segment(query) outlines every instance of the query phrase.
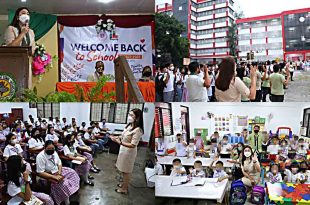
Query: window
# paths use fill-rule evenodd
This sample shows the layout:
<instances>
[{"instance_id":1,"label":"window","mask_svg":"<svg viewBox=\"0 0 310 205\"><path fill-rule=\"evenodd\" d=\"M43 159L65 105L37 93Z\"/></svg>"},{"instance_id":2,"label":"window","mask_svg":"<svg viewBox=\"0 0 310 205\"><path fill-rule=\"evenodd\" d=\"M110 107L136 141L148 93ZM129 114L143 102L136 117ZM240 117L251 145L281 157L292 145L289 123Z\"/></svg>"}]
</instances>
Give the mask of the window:
<instances>
[{"instance_id":1,"label":"window","mask_svg":"<svg viewBox=\"0 0 310 205\"><path fill-rule=\"evenodd\" d=\"M138 104L130 103L129 104L125 103L91 103L90 120L93 121L97 122L103 120L101 119L106 119L106 122L111 123L126 124L127 122L127 118L129 111L135 108L140 108L143 112L144 104L142 103Z\"/></svg>"},{"instance_id":2,"label":"window","mask_svg":"<svg viewBox=\"0 0 310 205\"><path fill-rule=\"evenodd\" d=\"M155 114L155 121L156 119L155 125L155 129L158 129L154 132L159 136L154 136L157 137L161 136L161 137L165 136L169 136L173 135L172 115L171 104L169 103L156 103Z\"/></svg>"},{"instance_id":3,"label":"window","mask_svg":"<svg viewBox=\"0 0 310 205\"><path fill-rule=\"evenodd\" d=\"M36 108L37 106L37 116L41 118L47 118L51 117L55 118L56 117L60 117L60 104L58 103L37 103Z\"/></svg>"}]
</instances>

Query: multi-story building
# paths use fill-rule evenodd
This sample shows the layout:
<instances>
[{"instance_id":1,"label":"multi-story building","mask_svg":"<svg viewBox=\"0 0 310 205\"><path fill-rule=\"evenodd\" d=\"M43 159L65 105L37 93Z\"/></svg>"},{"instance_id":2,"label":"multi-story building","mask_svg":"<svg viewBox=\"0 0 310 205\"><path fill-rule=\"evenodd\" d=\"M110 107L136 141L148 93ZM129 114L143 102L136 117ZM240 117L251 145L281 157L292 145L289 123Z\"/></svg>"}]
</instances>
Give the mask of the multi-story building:
<instances>
[{"instance_id":1,"label":"multi-story building","mask_svg":"<svg viewBox=\"0 0 310 205\"><path fill-rule=\"evenodd\" d=\"M196 60L202 63L211 63L225 56L229 55L229 48L227 36L228 36L228 29L234 21L234 9L233 11L234 0L173 0L172 9L174 17L186 27L186 31L181 36L186 37L190 40L190 57L192 60ZM160 12L163 12L163 10L156 9Z\"/></svg>"},{"instance_id":2,"label":"multi-story building","mask_svg":"<svg viewBox=\"0 0 310 205\"><path fill-rule=\"evenodd\" d=\"M156 5L156 13L163 13L168 15L171 16L173 15L172 6L171 4L165 3L166 4L162 4Z\"/></svg>"},{"instance_id":3,"label":"multi-story building","mask_svg":"<svg viewBox=\"0 0 310 205\"><path fill-rule=\"evenodd\" d=\"M310 8L302 9L287 11L278 14L238 19L236 22L238 26L238 42L239 58L246 59L247 53L254 52L254 60L264 61L269 60L273 60L277 58L288 60L302 60L310 58Z\"/></svg>"}]
</instances>

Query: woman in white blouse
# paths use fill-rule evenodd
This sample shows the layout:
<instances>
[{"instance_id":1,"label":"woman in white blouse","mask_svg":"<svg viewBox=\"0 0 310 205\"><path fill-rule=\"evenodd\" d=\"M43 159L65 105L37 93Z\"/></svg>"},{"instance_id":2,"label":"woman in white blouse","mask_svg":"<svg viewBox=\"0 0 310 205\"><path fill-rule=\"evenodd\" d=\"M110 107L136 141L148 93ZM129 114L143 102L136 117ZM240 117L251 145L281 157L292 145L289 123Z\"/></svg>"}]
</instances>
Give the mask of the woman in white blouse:
<instances>
[{"instance_id":1,"label":"woman in white blouse","mask_svg":"<svg viewBox=\"0 0 310 205\"><path fill-rule=\"evenodd\" d=\"M32 135L31 140L30 138L28 142L29 150L33 151L34 150L42 150L44 147L44 140L41 135L39 130L35 128L32 131Z\"/></svg>"}]
</instances>

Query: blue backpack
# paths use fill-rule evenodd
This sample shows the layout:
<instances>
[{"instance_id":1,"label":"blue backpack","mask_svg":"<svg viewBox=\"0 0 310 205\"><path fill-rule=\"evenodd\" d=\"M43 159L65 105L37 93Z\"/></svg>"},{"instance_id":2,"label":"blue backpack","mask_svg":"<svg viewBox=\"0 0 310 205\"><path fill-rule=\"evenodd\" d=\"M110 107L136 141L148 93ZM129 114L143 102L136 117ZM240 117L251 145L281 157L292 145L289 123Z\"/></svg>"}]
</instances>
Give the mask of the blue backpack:
<instances>
[{"instance_id":1,"label":"blue backpack","mask_svg":"<svg viewBox=\"0 0 310 205\"><path fill-rule=\"evenodd\" d=\"M247 195L246 191L246 187L245 186L241 180L234 180L231 185L229 201L230 201L230 205L242 205L246 203Z\"/></svg>"}]
</instances>

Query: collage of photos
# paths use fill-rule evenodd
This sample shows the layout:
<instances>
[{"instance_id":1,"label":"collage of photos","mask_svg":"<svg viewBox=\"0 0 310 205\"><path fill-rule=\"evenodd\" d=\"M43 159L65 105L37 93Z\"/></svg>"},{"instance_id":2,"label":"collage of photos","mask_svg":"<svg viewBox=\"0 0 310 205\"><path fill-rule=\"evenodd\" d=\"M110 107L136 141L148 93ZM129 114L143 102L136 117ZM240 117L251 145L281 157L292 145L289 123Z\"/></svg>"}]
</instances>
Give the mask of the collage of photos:
<instances>
[{"instance_id":1,"label":"collage of photos","mask_svg":"<svg viewBox=\"0 0 310 205\"><path fill-rule=\"evenodd\" d=\"M7 0L0 3L0 205L210 205L216 204L235 205L307 205L310 201L310 0L79 0Z\"/></svg>"}]
</instances>

